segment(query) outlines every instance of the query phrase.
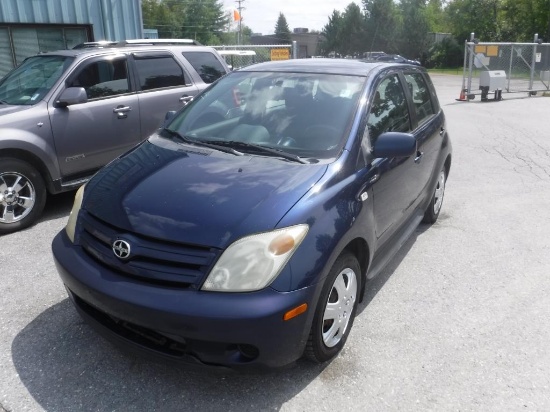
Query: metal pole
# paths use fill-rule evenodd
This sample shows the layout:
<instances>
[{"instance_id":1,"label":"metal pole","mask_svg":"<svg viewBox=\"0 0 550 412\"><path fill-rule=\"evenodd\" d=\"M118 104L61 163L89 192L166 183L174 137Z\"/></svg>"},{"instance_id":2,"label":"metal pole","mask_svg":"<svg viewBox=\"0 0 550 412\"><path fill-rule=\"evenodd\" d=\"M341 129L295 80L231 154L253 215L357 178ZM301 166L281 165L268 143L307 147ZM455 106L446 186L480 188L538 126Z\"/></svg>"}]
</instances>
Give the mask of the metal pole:
<instances>
[{"instance_id":1,"label":"metal pole","mask_svg":"<svg viewBox=\"0 0 550 412\"><path fill-rule=\"evenodd\" d=\"M533 90L534 76L535 70L536 56L538 41L538 33L534 35L534 41L532 59L531 70L530 77L529 90L531 91Z\"/></svg>"},{"instance_id":2,"label":"metal pole","mask_svg":"<svg viewBox=\"0 0 550 412\"><path fill-rule=\"evenodd\" d=\"M467 50L468 42L469 41L465 40L464 47L464 51L463 70L463 76L461 93L463 92L467 92L467 90L465 90L466 69L467 54Z\"/></svg>"},{"instance_id":3,"label":"metal pole","mask_svg":"<svg viewBox=\"0 0 550 412\"><path fill-rule=\"evenodd\" d=\"M510 83L512 76L512 69L514 53L514 45L511 45L511 52L509 69L508 80L508 84L507 91L510 92Z\"/></svg>"},{"instance_id":4,"label":"metal pole","mask_svg":"<svg viewBox=\"0 0 550 412\"><path fill-rule=\"evenodd\" d=\"M297 41L292 41L292 59L296 59L298 58Z\"/></svg>"},{"instance_id":5,"label":"metal pole","mask_svg":"<svg viewBox=\"0 0 550 412\"><path fill-rule=\"evenodd\" d=\"M469 65L468 86L468 93L472 92L471 91L472 76L472 72L473 68L472 69L473 63L475 50L474 39L474 33L472 32L470 36L470 48Z\"/></svg>"}]
</instances>

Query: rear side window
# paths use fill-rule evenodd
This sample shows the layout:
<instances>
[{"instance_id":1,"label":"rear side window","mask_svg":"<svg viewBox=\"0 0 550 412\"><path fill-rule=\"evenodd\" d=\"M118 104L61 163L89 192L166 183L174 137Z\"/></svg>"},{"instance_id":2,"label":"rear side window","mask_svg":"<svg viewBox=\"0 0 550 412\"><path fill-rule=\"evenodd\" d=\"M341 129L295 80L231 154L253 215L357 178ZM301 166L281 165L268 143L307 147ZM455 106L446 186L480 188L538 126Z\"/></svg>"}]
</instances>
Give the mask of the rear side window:
<instances>
[{"instance_id":1,"label":"rear side window","mask_svg":"<svg viewBox=\"0 0 550 412\"><path fill-rule=\"evenodd\" d=\"M423 76L419 73L413 73L404 75L409 88L412 97L413 105L415 110L418 123L420 123L425 119L436 113L435 112L432 103L430 91Z\"/></svg>"},{"instance_id":2,"label":"rear side window","mask_svg":"<svg viewBox=\"0 0 550 412\"><path fill-rule=\"evenodd\" d=\"M369 134L372 143L381 134L388 131L407 132L411 131L410 124L410 118L405 96L404 90L397 75L392 75L385 78L377 87L373 101L367 120L367 125L369 130Z\"/></svg>"},{"instance_id":3,"label":"rear side window","mask_svg":"<svg viewBox=\"0 0 550 412\"><path fill-rule=\"evenodd\" d=\"M77 76L69 85L69 87L82 87L86 90L87 98L92 99L114 96L130 92L128 79L126 59L120 59L116 60L112 60L98 61L88 64Z\"/></svg>"},{"instance_id":4,"label":"rear side window","mask_svg":"<svg viewBox=\"0 0 550 412\"><path fill-rule=\"evenodd\" d=\"M173 57L169 56L138 56L134 55L135 59L135 64L137 69L141 90L151 90L169 87L173 87L184 86L188 83L183 70Z\"/></svg>"},{"instance_id":5,"label":"rear side window","mask_svg":"<svg viewBox=\"0 0 550 412\"><path fill-rule=\"evenodd\" d=\"M212 52L182 52L183 55L189 62L197 72L205 83L209 84L226 74L224 67Z\"/></svg>"}]
</instances>

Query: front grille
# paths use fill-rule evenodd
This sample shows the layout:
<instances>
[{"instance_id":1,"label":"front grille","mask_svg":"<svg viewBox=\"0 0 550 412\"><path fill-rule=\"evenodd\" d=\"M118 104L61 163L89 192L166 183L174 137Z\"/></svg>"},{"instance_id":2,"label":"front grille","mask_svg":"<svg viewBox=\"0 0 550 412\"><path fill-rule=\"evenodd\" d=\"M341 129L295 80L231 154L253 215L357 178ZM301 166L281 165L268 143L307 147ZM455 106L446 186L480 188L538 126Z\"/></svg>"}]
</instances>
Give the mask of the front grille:
<instances>
[{"instance_id":1,"label":"front grille","mask_svg":"<svg viewBox=\"0 0 550 412\"><path fill-rule=\"evenodd\" d=\"M199 286L220 253L219 249L163 241L129 232L123 231L96 218L82 210L79 216L79 244L88 254L101 263L115 270L119 273L138 278L144 281L186 288ZM130 258L123 260L114 255L112 248L113 242L118 239L123 239L131 245Z\"/></svg>"}]
</instances>

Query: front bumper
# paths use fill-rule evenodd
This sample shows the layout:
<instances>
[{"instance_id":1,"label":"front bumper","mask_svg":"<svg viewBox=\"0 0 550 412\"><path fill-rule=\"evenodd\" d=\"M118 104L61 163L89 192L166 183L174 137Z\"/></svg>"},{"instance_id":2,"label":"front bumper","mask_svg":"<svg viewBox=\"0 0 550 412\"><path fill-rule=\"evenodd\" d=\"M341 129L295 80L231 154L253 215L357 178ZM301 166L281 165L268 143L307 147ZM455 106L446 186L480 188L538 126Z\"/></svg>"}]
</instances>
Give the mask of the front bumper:
<instances>
[{"instance_id":1,"label":"front bumper","mask_svg":"<svg viewBox=\"0 0 550 412\"><path fill-rule=\"evenodd\" d=\"M147 283L116 272L92 258L78 246L72 244L62 230L53 240L52 249L57 269L67 289L71 299L81 316L112 342L127 349L186 363L228 367L236 369L275 368L285 366L301 357L308 338L317 298L320 291L318 285L290 292L278 292L270 288L255 292L234 293L205 292L194 289L184 289ZM283 313L306 302L309 308L305 313L287 321L283 320Z\"/></svg>"}]
</instances>

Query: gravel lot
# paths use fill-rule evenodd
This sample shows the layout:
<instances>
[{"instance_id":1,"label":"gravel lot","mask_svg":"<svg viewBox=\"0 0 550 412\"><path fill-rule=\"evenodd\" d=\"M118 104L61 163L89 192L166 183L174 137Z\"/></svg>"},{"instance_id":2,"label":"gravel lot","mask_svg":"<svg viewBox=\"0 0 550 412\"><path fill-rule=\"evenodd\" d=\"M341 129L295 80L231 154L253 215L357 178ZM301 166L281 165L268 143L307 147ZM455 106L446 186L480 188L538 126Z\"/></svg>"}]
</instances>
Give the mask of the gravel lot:
<instances>
[{"instance_id":1,"label":"gravel lot","mask_svg":"<svg viewBox=\"0 0 550 412\"><path fill-rule=\"evenodd\" d=\"M72 203L72 193L50 198L43 219L30 229L0 238L0 412L9 411L320 411L349 410L353 411L436 410L487 411L550 410L550 235L550 98L503 94L502 102L457 102L462 76L433 75L453 142L454 154L443 210L438 223L431 227L420 226L388 268L371 283L347 344L340 356L329 364L318 366L303 361L288 370L262 375L243 375L176 368L119 353L80 320L67 298L51 257L50 241L64 226Z\"/></svg>"}]
</instances>

